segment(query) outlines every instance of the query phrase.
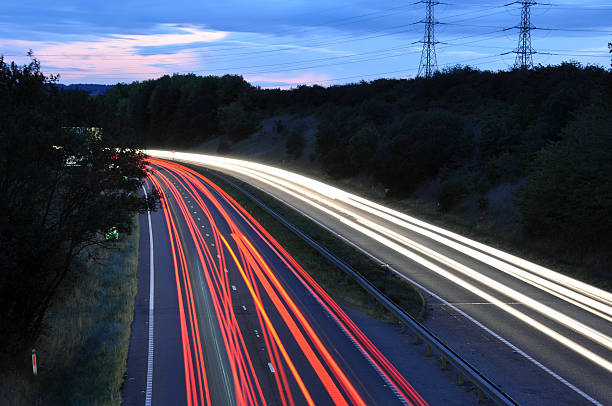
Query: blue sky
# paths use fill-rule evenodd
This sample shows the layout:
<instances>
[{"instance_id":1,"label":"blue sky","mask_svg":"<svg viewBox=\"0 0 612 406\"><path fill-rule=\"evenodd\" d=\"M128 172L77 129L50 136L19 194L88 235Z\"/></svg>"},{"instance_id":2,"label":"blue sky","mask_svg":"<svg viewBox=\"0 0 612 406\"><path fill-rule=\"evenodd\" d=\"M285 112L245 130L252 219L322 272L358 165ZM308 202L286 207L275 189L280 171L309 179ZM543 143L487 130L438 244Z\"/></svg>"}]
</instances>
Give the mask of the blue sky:
<instances>
[{"instance_id":1,"label":"blue sky","mask_svg":"<svg viewBox=\"0 0 612 406\"><path fill-rule=\"evenodd\" d=\"M0 10L0 52L7 60L25 63L27 50L31 48L40 60L45 73L60 74L60 83L113 83L147 79L173 73L194 73L202 75L241 74L251 83L265 87L288 87L304 84L330 85L386 77L414 77L418 70L423 32L424 5L391 0L367 1L330 1L312 0L204 1L58 0L53 2L33 0L4 0ZM459 64L494 70L507 69L513 65L515 55L509 52L516 48L518 31L512 28L520 22L519 5L504 6L509 0L462 1L436 6L436 18L441 22L436 27L438 64L440 69ZM607 0L578 1L562 0L532 7L532 24L539 29L532 31L535 64L554 64L569 60L609 67L607 43L612 41L612 4Z\"/></svg>"}]
</instances>

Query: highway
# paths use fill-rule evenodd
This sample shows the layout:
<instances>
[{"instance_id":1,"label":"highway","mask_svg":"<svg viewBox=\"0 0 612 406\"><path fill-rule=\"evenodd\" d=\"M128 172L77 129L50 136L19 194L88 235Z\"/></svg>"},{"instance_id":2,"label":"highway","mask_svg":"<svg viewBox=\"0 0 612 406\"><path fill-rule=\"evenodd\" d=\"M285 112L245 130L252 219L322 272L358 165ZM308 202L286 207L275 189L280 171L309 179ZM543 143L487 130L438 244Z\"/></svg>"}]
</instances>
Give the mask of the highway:
<instances>
[{"instance_id":1,"label":"highway","mask_svg":"<svg viewBox=\"0 0 612 406\"><path fill-rule=\"evenodd\" d=\"M310 276L256 220L218 186L197 172L174 163L151 158L148 162L149 174L144 194L156 190L161 197L161 208L141 223L141 259L139 266L139 285L124 394L124 404L183 405L403 405L424 406L428 404L395 365L346 312ZM466 399L474 399L473 394L457 394L454 404L465 404ZM444 378L430 378L452 388ZM438 395L436 404L450 404Z\"/></svg>"},{"instance_id":2,"label":"highway","mask_svg":"<svg viewBox=\"0 0 612 406\"><path fill-rule=\"evenodd\" d=\"M421 289L428 298L429 317L424 324L448 345L521 404L530 405L545 405L612 404L612 294L574 279L346 192L297 174L250 162L196 154L151 150L146 152L151 156L193 163L223 172L253 185L279 199L341 236L380 261Z\"/></svg>"}]
</instances>

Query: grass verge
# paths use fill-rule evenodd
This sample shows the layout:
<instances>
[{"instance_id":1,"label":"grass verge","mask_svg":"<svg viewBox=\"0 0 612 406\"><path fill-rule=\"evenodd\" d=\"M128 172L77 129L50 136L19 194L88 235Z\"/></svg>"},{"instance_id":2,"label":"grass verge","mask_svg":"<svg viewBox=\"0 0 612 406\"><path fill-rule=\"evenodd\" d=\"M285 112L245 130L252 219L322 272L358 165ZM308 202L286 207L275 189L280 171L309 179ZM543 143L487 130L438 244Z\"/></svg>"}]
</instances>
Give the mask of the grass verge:
<instances>
[{"instance_id":1,"label":"grass verge","mask_svg":"<svg viewBox=\"0 0 612 406\"><path fill-rule=\"evenodd\" d=\"M96 249L94 253L95 260L81 260L72 273L73 279L64 285L45 317L45 330L35 344L38 357L39 372L37 377L33 377L29 352L18 356L0 360L3 365L0 375L0 404L21 405L119 405L121 401L121 388L125 374L130 335L130 326L133 319L135 297L137 289L137 276L139 237L138 221L136 217L133 233L119 240L112 249Z\"/></svg>"},{"instance_id":2,"label":"grass verge","mask_svg":"<svg viewBox=\"0 0 612 406\"><path fill-rule=\"evenodd\" d=\"M383 267L364 254L305 217L291 209L273 197L246 183L226 175L220 176L213 171L191 166L212 180L230 195L267 229L284 247L336 301L358 308L370 315L380 319L391 321L395 318L355 281L278 220L268 213L242 192L225 181L224 176L253 196L344 262L360 274L397 305L414 317L422 321L426 309L423 296L410 284L392 275Z\"/></svg>"}]
</instances>

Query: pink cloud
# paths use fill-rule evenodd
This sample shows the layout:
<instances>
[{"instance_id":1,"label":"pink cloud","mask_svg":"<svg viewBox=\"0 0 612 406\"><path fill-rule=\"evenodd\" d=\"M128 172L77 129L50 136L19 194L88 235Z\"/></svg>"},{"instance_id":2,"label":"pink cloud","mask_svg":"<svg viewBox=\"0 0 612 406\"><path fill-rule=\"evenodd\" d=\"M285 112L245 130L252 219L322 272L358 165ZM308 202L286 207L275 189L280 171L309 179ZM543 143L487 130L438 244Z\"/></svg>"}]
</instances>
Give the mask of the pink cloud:
<instances>
[{"instance_id":1,"label":"pink cloud","mask_svg":"<svg viewBox=\"0 0 612 406\"><path fill-rule=\"evenodd\" d=\"M174 28L175 33L136 35L112 35L93 39L60 43L53 43L29 41L7 41L5 45L14 49L32 49L43 66L52 67L50 72L47 68L44 73L60 73L62 82L76 82L81 78L100 78L99 82L108 82L127 81L161 76L169 71L187 71L200 66L200 56L191 50L179 50L175 53L143 55L138 54L139 47L156 47L184 45L192 43L213 42L226 39L228 32L203 30L197 27L180 27L173 25L166 25L160 28Z\"/></svg>"}]
</instances>

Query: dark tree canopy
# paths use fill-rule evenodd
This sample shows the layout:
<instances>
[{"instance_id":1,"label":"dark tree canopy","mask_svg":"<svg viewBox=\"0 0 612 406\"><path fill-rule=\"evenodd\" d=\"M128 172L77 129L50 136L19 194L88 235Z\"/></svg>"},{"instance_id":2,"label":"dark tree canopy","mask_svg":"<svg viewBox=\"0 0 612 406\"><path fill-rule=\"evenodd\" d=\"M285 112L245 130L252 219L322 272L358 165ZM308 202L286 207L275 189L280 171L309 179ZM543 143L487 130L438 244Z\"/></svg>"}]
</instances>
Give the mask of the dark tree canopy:
<instances>
[{"instance_id":1,"label":"dark tree canopy","mask_svg":"<svg viewBox=\"0 0 612 406\"><path fill-rule=\"evenodd\" d=\"M143 156L132 143L128 143L97 127L100 112L97 103L84 92L59 90L54 84L54 78L45 78L36 59L24 66L8 64L0 57L0 209L4 215L0 217L0 318L0 344L3 349L15 350L33 340L40 331L42 318L58 287L64 281L74 259L90 245L105 244L104 234L113 226L122 233L131 231L133 214L147 209L153 201L139 197L138 190L145 175Z\"/></svg>"}]
</instances>

